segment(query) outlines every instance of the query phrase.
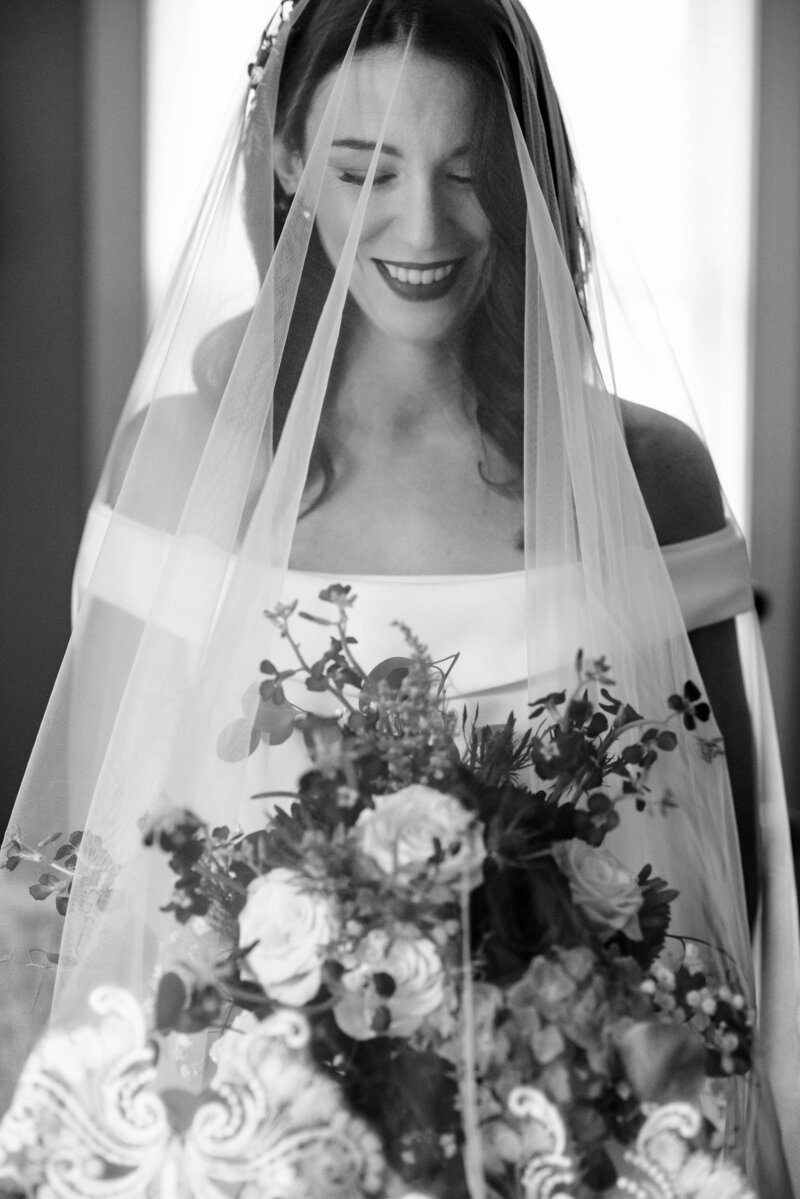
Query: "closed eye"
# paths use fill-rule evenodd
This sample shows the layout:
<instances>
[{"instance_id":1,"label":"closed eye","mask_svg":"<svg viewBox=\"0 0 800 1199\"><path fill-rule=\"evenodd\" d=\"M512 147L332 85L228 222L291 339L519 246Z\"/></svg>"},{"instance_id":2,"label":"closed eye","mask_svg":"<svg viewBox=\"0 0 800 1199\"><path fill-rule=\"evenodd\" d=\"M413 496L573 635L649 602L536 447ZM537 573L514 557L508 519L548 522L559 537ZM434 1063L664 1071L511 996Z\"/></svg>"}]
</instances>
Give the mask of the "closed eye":
<instances>
[{"instance_id":1,"label":"closed eye","mask_svg":"<svg viewBox=\"0 0 800 1199\"><path fill-rule=\"evenodd\" d=\"M367 177L367 172L340 171L338 175L341 182L355 186L363 186ZM376 174L373 182L373 186L379 186L391 180L393 176L390 174Z\"/></svg>"}]
</instances>

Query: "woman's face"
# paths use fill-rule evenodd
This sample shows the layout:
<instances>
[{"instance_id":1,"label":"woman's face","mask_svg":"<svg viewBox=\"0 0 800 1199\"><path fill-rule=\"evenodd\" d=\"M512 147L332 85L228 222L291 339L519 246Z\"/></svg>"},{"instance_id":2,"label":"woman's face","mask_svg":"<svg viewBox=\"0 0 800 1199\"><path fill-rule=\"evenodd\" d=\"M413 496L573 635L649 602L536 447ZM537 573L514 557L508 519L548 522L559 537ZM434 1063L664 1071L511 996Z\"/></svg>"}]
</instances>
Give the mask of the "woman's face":
<instances>
[{"instance_id":1,"label":"woman's face","mask_svg":"<svg viewBox=\"0 0 800 1199\"><path fill-rule=\"evenodd\" d=\"M474 87L461 67L421 54L389 48L366 52L354 58L333 137L316 216L316 228L331 263L338 263L385 116L389 114L350 282L350 292L370 324L394 339L420 344L440 343L462 328L485 286L491 226L476 197L470 163L475 113ZM333 88L333 75L318 87L307 119L305 148L311 148Z\"/></svg>"}]
</instances>

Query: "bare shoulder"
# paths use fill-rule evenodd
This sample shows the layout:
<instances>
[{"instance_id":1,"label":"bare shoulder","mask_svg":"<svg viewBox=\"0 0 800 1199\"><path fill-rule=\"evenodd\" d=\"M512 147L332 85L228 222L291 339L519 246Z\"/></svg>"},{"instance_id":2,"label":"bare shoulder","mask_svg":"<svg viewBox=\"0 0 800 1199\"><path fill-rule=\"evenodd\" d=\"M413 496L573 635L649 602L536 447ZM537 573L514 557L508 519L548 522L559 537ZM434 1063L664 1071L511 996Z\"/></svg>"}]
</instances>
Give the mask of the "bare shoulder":
<instances>
[{"instance_id":1,"label":"bare shoulder","mask_svg":"<svg viewBox=\"0 0 800 1199\"><path fill-rule=\"evenodd\" d=\"M718 478L708 450L695 432L678 419L638 404L622 400L621 407L623 426L628 452L659 543L666 545L702 536L720 529L726 522Z\"/></svg>"},{"instance_id":2,"label":"bare shoulder","mask_svg":"<svg viewBox=\"0 0 800 1199\"><path fill-rule=\"evenodd\" d=\"M154 523L155 513L165 514L164 501L171 496L174 502L167 507L181 505L190 487L213 423L214 409L210 403L196 394L162 397L136 414L121 427L115 439L107 482L107 501L115 505L141 439L147 438L148 486L134 488L135 494L130 498L135 510L128 513L147 523Z\"/></svg>"}]
</instances>

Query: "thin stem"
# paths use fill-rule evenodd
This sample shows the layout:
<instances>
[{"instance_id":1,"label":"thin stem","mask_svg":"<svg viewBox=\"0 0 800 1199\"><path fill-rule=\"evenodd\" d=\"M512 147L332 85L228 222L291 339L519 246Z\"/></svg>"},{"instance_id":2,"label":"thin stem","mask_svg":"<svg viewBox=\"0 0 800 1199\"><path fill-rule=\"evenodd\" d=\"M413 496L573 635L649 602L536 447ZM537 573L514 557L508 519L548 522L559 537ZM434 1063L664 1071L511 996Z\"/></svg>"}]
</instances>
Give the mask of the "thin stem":
<instances>
[{"instance_id":1,"label":"thin stem","mask_svg":"<svg viewBox=\"0 0 800 1199\"><path fill-rule=\"evenodd\" d=\"M674 716L669 716L666 721L656 721L642 717L611 729L599 748L599 753L603 755L612 744L622 736L636 728L653 728L671 732L677 731L669 725ZM675 717L679 716L676 712Z\"/></svg>"},{"instance_id":2,"label":"thin stem","mask_svg":"<svg viewBox=\"0 0 800 1199\"><path fill-rule=\"evenodd\" d=\"M366 680L367 674L354 655L348 642L347 633L347 615L343 609L340 614L340 619L337 627L339 632L343 653L356 673L360 676L362 680Z\"/></svg>"},{"instance_id":3,"label":"thin stem","mask_svg":"<svg viewBox=\"0 0 800 1199\"><path fill-rule=\"evenodd\" d=\"M288 620L284 621L283 634L294 652L302 670L311 678L312 671L304 657L300 647L289 631ZM323 676L326 686L326 690L343 704L350 714L355 715L359 711L350 702L341 690L333 684L327 676ZM341 621L337 628L341 629Z\"/></svg>"},{"instance_id":4,"label":"thin stem","mask_svg":"<svg viewBox=\"0 0 800 1199\"><path fill-rule=\"evenodd\" d=\"M19 855L22 859L43 865L67 878L74 879L74 870L64 867L40 853L25 846L24 851Z\"/></svg>"},{"instance_id":5,"label":"thin stem","mask_svg":"<svg viewBox=\"0 0 800 1199\"><path fill-rule=\"evenodd\" d=\"M288 619L284 624L284 628L283 632L285 637L289 643L297 658L302 669L310 674L310 669L301 651L299 644L294 639L289 631Z\"/></svg>"}]
</instances>

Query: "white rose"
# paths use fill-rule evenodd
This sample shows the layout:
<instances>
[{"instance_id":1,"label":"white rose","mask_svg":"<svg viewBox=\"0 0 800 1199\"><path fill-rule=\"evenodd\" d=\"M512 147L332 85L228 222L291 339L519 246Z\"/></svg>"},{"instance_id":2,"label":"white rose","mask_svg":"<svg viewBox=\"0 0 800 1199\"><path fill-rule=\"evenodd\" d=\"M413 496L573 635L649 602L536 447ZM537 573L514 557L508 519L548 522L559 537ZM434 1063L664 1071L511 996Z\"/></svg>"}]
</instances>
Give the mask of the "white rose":
<instances>
[{"instance_id":1,"label":"white rose","mask_svg":"<svg viewBox=\"0 0 800 1199\"><path fill-rule=\"evenodd\" d=\"M643 902L642 891L634 876L614 855L601 847L594 847L578 839L555 843L551 851L557 864L568 880L573 900L582 910L587 919L602 932L622 931L630 940L642 940L638 914Z\"/></svg>"},{"instance_id":2,"label":"white rose","mask_svg":"<svg viewBox=\"0 0 800 1199\"><path fill-rule=\"evenodd\" d=\"M247 968L273 1000L293 1006L301 1005L313 999L321 983L321 968L327 945L336 937L336 920L329 900L323 895L309 888L302 876L287 868L277 868L250 884L247 901L239 919L239 944L242 948L257 942L247 956Z\"/></svg>"},{"instance_id":3,"label":"white rose","mask_svg":"<svg viewBox=\"0 0 800 1199\"><path fill-rule=\"evenodd\" d=\"M394 793L375 797L374 808L362 811L356 823L361 835L363 851L387 874L405 870L413 874L421 871L434 855L438 844L446 856L438 868L438 878L448 881L459 879L466 871L471 888L481 882L481 868L486 852L481 833L474 817L457 798L421 784L414 784Z\"/></svg>"},{"instance_id":4,"label":"white rose","mask_svg":"<svg viewBox=\"0 0 800 1199\"><path fill-rule=\"evenodd\" d=\"M343 974L340 982L342 991L334 1009L336 1021L344 1033L357 1040L367 1040L379 1034L407 1038L445 1001L444 968L433 941L414 932L403 932L390 935L385 929L375 929L368 933L356 949L357 966ZM376 986L376 976L389 976L393 985L392 994L383 994L385 987ZM385 1026L375 1028L375 1017L380 1012L385 1013Z\"/></svg>"}]
</instances>

